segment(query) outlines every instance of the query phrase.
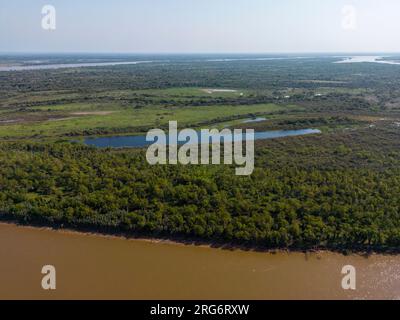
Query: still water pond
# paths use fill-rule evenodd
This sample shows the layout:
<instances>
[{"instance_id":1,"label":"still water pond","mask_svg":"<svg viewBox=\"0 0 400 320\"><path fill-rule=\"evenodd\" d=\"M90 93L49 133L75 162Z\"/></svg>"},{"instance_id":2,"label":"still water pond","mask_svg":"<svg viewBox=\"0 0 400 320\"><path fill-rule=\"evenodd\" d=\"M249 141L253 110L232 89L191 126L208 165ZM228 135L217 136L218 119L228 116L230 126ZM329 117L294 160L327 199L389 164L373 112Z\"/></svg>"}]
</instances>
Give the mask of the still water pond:
<instances>
[{"instance_id":1,"label":"still water pond","mask_svg":"<svg viewBox=\"0 0 400 320\"><path fill-rule=\"evenodd\" d=\"M130 147L145 147L153 144L153 141L146 141L146 135L138 135L136 136L118 136L110 137L88 138L84 140L85 144L94 146L102 148L109 147L117 148ZM272 139L277 138L293 136L297 136L322 133L317 129L302 129L300 130L288 130L272 131L256 132L253 139L257 140ZM234 141L241 139L245 140L245 135L241 135L237 136L233 136ZM201 141L200 136L200 132L197 133L199 141ZM232 137L226 137L232 139ZM182 144L185 142L181 142Z\"/></svg>"}]
</instances>

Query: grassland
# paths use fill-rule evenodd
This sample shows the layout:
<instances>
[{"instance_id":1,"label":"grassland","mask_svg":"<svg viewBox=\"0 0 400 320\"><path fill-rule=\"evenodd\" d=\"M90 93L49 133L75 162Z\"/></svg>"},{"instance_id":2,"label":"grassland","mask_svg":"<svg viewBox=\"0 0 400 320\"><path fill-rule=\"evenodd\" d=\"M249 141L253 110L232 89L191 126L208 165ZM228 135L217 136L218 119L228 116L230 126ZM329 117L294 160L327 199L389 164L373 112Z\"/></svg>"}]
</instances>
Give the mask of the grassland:
<instances>
[{"instance_id":1,"label":"grassland","mask_svg":"<svg viewBox=\"0 0 400 320\"><path fill-rule=\"evenodd\" d=\"M205 106L181 108L177 107L149 107L137 110L122 108L114 105L100 104L74 104L52 107L40 107L39 112L9 113L0 121L9 121L13 119L20 123L4 125L0 126L0 137L4 138L33 137L37 136L48 137L71 135L80 135L91 129L105 130L121 129L128 133L133 133L145 127L166 125L169 120L176 120L181 124L187 126L195 126L205 122L221 122L232 117L240 117L245 118L254 115L267 115L273 112L292 109L296 108L292 106L283 107L272 104L243 106Z\"/></svg>"},{"instance_id":2,"label":"grassland","mask_svg":"<svg viewBox=\"0 0 400 320\"><path fill-rule=\"evenodd\" d=\"M292 105L279 105L271 103L242 105L190 105L189 99L214 98L237 98L245 96L237 92L220 92L206 93L206 89L196 88L172 88L161 90L120 91L97 93L85 98L90 102L79 101L79 94L55 93L51 98L52 104L48 104L50 100L49 96L44 95L42 100L37 94L30 96L23 95L18 99L14 98L3 101L3 105L19 106L17 108L13 107L3 108L0 113L0 138L9 139L17 138L58 137L66 136L87 135L93 132L106 134L112 132L134 133L143 131L144 128L151 127L164 126L171 120L177 120L181 125L195 127L207 123L217 124L235 119L243 119L254 116L269 115L279 112L289 112L301 110L303 108ZM130 105L120 99L131 99L136 97L136 101ZM170 105L166 99L174 99L175 104ZM105 95L109 101L99 102ZM184 106L177 105L176 102L189 104ZM69 103L71 99L78 102Z\"/></svg>"}]
</instances>

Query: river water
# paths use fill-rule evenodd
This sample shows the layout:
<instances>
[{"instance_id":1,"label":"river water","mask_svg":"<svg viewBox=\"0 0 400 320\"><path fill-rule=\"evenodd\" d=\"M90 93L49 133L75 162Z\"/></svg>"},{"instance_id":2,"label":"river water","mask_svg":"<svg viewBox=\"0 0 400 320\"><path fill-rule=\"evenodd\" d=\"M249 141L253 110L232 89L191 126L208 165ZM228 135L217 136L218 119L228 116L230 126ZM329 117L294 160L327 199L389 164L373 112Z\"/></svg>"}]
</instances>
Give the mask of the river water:
<instances>
[{"instance_id":1,"label":"river water","mask_svg":"<svg viewBox=\"0 0 400 320\"><path fill-rule=\"evenodd\" d=\"M133 65L147 63L151 63L152 61L129 61L127 62L93 62L81 63L59 64L41 64L33 65L11 66L0 66L0 72L5 71L18 71L39 70L46 70L70 68L94 67L106 66Z\"/></svg>"},{"instance_id":2,"label":"river water","mask_svg":"<svg viewBox=\"0 0 400 320\"><path fill-rule=\"evenodd\" d=\"M359 255L346 256L334 253L267 253L237 250L227 250L205 247L111 237L0 224L0 299L19 298L24 299L226 299L400 299L400 256L373 255L367 258ZM349 292L341 289L342 267L350 264L357 268L357 290ZM44 291L41 287L42 274L41 270L44 265L53 265L56 269L57 290L53 291Z\"/></svg>"},{"instance_id":3,"label":"river water","mask_svg":"<svg viewBox=\"0 0 400 320\"><path fill-rule=\"evenodd\" d=\"M73 68L90 67L128 65L147 63L151 63L155 61L113 61L109 62L89 62L75 63L53 64L44 64L20 65L0 66L0 72L18 71L41 70ZM380 60L382 56L361 56L343 57L335 56L344 59L333 63L352 63L367 62L384 64L399 65L400 62L385 60ZM203 60L207 62L224 62L247 61L265 61L286 60L309 59L313 57L268 57L254 58L229 58L209 59ZM169 60L159 60L159 62L169 63ZM194 60L197 61L204 61L202 60ZM331 56L324 56L327 57Z\"/></svg>"},{"instance_id":4,"label":"river water","mask_svg":"<svg viewBox=\"0 0 400 320\"><path fill-rule=\"evenodd\" d=\"M333 62L338 64L357 63L366 63L364 62L373 63L385 64L394 65L400 65L400 62L393 61L387 60L379 60L383 58L384 57L378 56L355 56L351 57L345 58L343 60L335 62Z\"/></svg>"}]
</instances>

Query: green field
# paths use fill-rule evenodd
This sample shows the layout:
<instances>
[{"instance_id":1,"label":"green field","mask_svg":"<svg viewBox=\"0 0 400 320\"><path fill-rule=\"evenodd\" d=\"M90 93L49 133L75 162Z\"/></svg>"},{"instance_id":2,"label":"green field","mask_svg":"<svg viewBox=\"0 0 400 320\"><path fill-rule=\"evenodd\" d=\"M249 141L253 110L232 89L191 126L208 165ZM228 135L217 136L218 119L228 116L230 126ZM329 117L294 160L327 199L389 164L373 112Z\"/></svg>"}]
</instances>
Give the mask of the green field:
<instances>
[{"instance_id":1,"label":"green field","mask_svg":"<svg viewBox=\"0 0 400 320\"><path fill-rule=\"evenodd\" d=\"M207 94L200 89L188 88L173 88L162 90L119 91L107 93L107 97L113 101L98 102L99 98L99 93L89 94L90 102L80 102L68 103L69 99L80 97L77 95L55 94L53 98L54 104L47 104L49 100L45 95L43 101L36 96L31 97L22 96L18 102L14 101L13 103L23 104L24 108L13 109L5 108L0 112L0 138L43 137L49 137L69 135L86 135L91 130L106 134L117 129L126 133L135 133L149 127L165 126L171 120L175 120L181 125L194 127L208 123L215 125L237 119L243 119L254 116L267 115L278 112L290 112L303 109L301 107L290 105L279 105L270 103L242 105L171 105L162 99L168 97L175 100L193 98L192 104L196 104L196 99L211 96L219 98L237 96L237 93L228 92ZM133 95L139 102L128 103L119 101L122 97L126 99L132 98ZM155 97L148 105L147 97ZM2 104L11 104L9 99ZM142 100L143 105L138 106ZM60 103L61 99L64 103Z\"/></svg>"}]
</instances>

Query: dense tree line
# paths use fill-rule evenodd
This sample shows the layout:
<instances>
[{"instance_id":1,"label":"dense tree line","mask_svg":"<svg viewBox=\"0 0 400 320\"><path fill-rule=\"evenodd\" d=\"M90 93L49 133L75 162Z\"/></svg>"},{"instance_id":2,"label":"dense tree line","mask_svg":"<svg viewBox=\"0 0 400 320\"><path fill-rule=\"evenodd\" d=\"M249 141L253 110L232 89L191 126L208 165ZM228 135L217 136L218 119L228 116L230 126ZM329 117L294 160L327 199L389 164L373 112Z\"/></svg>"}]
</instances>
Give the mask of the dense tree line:
<instances>
[{"instance_id":1,"label":"dense tree line","mask_svg":"<svg viewBox=\"0 0 400 320\"><path fill-rule=\"evenodd\" d=\"M0 210L2 218L28 223L40 222L52 225L84 226L96 230L122 231L134 234L194 238L205 240L267 247L304 248L322 247L337 248L369 248L383 249L400 245L400 172L399 133L397 128L387 129L381 128L347 133L257 142L256 169L251 177L236 177L233 168L226 166L148 166L142 150L100 150L76 144L56 143L4 142L0 144Z\"/></svg>"}]
</instances>

